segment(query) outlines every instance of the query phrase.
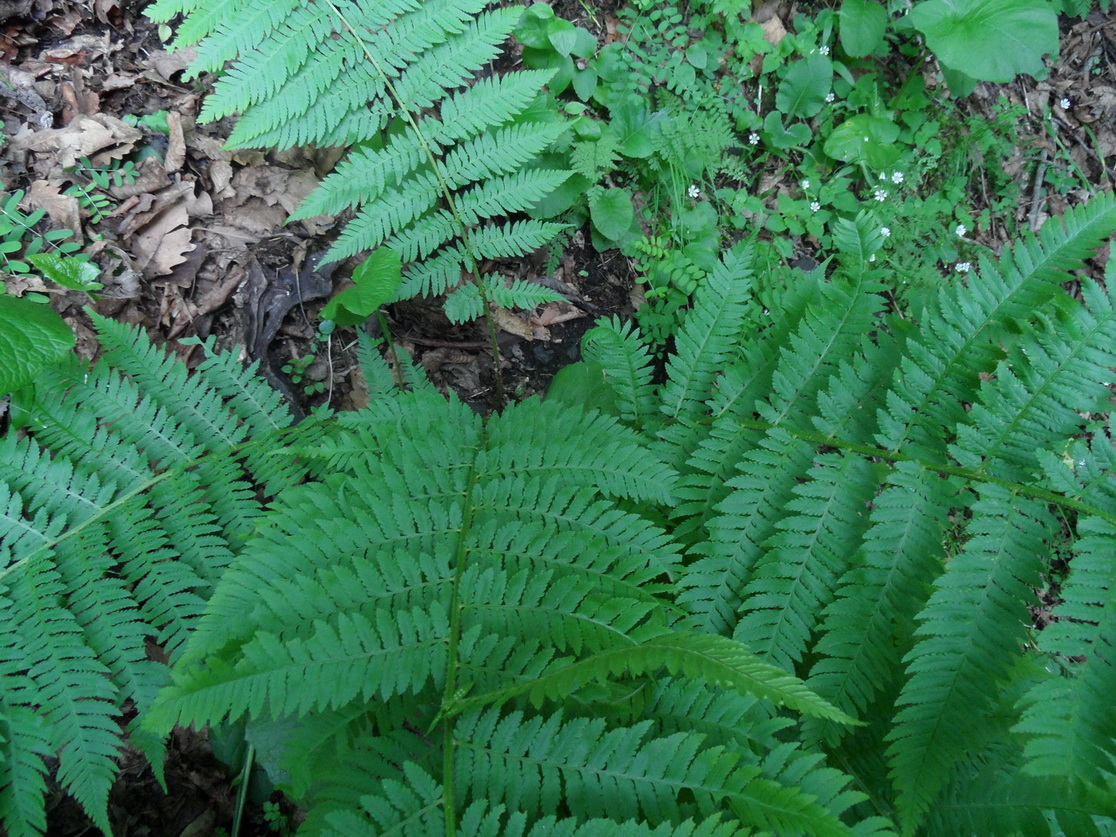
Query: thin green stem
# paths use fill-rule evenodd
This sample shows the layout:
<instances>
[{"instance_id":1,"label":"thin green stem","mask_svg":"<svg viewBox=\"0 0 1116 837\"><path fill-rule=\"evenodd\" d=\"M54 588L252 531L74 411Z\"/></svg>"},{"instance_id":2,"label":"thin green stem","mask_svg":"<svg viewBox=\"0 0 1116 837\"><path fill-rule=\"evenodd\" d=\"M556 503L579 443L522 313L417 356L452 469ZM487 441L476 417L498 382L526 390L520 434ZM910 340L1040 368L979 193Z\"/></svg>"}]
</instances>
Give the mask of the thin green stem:
<instances>
[{"instance_id":1,"label":"thin green stem","mask_svg":"<svg viewBox=\"0 0 1116 837\"><path fill-rule=\"evenodd\" d=\"M447 670L442 705L449 706L456 694L459 645L461 630L461 613L462 607L460 595L461 583L468 559L467 537L471 527L473 511L472 495L477 481L476 456L471 464L466 489L464 494L461 526L456 546L454 576L450 612L450 628L447 653ZM443 803L446 837L453 837L456 833L455 788L454 776L455 749L453 717L448 715L443 718Z\"/></svg>"}]
</instances>

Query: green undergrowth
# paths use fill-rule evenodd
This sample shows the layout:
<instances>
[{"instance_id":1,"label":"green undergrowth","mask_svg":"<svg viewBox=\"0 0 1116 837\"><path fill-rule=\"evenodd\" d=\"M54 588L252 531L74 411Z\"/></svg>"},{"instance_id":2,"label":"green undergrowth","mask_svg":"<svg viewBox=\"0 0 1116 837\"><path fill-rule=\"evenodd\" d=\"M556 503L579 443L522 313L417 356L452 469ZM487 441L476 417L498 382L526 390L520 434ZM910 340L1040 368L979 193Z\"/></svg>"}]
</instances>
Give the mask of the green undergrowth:
<instances>
[{"instance_id":1,"label":"green undergrowth","mask_svg":"<svg viewBox=\"0 0 1116 837\"><path fill-rule=\"evenodd\" d=\"M1106 288L1081 276L1072 295L1062 286L1116 227L1116 199L1103 195L936 293L914 322L891 312L883 277L854 224L828 276L805 277L769 308L756 299L752 248L727 250L696 295L660 384L653 383L652 348L632 325L606 318L585 337L586 360L550 393L484 420L408 371L405 388L371 343L361 347L371 402L366 411L317 415L291 428L274 392L228 355L211 355L192 375L127 326L98 321L106 355L94 368L67 362L37 379L29 430L0 444L2 576L0 813L11 836L43 832L47 761L57 758L57 779L104 831L125 710L137 713L123 734L160 769L165 736L174 724L242 724L270 778L307 812L299 834L870 835L1111 834L1116 733L1112 715L1116 509L1109 416L1116 308ZM1034 626L1040 591L1056 597L1046 628Z\"/></svg>"}]
</instances>

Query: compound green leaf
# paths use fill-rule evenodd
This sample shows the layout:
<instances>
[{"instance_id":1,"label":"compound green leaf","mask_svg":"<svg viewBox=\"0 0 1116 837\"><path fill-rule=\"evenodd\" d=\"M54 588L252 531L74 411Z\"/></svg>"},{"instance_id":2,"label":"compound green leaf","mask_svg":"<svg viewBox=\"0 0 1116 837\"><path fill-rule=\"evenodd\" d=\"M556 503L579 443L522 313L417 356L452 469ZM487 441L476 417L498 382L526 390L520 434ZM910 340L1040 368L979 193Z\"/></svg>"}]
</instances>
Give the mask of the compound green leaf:
<instances>
[{"instance_id":1,"label":"compound green leaf","mask_svg":"<svg viewBox=\"0 0 1116 837\"><path fill-rule=\"evenodd\" d=\"M927 43L942 64L977 79L1005 83L1021 73L1035 75L1043 69L1042 55L1058 51L1058 23L1054 8L1045 0L928 0L913 7L910 17L914 26L924 34Z\"/></svg>"},{"instance_id":2,"label":"compound green leaf","mask_svg":"<svg viewBox=\"0 0 1116 837\"><path fill-rule=\"evenodd\" d=\"M74 346L75 341L73 333L60 316L46 305L0 294L0 394L9 393L28 384L40 370L60 359Z\"/></svg>"}]
</instances>

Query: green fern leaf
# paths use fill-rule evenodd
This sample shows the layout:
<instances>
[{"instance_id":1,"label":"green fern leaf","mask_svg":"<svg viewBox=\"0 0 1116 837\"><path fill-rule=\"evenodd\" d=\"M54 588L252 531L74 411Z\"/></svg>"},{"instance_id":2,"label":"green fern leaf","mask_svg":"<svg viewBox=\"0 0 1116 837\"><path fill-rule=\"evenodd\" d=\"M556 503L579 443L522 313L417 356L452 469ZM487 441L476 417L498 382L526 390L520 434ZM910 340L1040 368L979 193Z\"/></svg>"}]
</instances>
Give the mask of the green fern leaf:
<instances>
[{"instance_id":1,"label":"green fern leaf","mask_svg":"<svg viewBox=\"0 0 1116 837\"><path fill-rule=\"evenodd\" d=\"M1110 710L1109 697L1116 686L1116 669L1111 650L1116 644L1116 553L1113 549L1116 527L1112 522L1088 517L1078 522L1079 539L1071 566L1072 572L1062 590L1062 602L1054 611L1057 620L1040 634L1040 648L1065 660L1085 658L1068 672L1035 686L1025 698L1022 717L1014 731L1030 738L1025 748L1028 774L1082 779L1103 787L1116 771L1116 718Z\"/></svg>"},{"instance_id":2,"label":"green fern leaf","mask_svg":"<svg viewBox=\"0 0 1116 837\"><path fill-rule=\"evenodd\" d=\"M653 821L670 820L682 791L693 795L699 816L710 816L727 805L743 822L778 831L844 836L855 834L835 816L803 793L757 777L757 769L741 767L734 757L716 748L702 750L699 736L677 734L659 739L649 735L649 723L605 731L603 722L580 719L563 720L560 714L544 719L488 713L460 718L457 728L459 762L456 775L465 779L473 795L509 802L528 815L555 810L562 785L573 815L582 818L607 817L614 820L647 818ZM526 769L531 780L508 785L505 778L513 764L512 776Z\"/></svg>"},{"instance_id":3,"label":"green fern leaf","mask_svg":"<svg viewBox=\"0 0 1116 837\"><path fill-rule=\"evenodd\" d=\"M476 267L484 260L525 254L549 242L562 226L535 222L503 223L509 215L530 209L568 177L568 173L536 168L539 155L566 129L561 122L516 121L531 105L554 72L525 71L480 80L475 77L495 58L523 14L517 6L493 8L484 0L395 0L374 4L340 0L321 6L226 0L209 8L190 2L158 4L152 14L162 21L179 11L187 15L175 43L180 47L201 41L194 72L217 71L232 62L202 106L202 121L241 113L228 141L231 147L314 145L357 146L293 214L295 219L357 210L326 256L333 261L387 244L407 262L435 260L399 285L400 295L444 293L458 284L464 271L477 283L472 296L459 297L452 308L457 320L480 315L489 301Z\"/></svg>"},{"instance_id":4,"label":"green fern leaf","mask_svg":"<svg viewBox=\"0 0 1116 837\"><path fill-rule=\"evenodd\" d=\"M873 500L872 523L855 562L862 566L852 568L843 576L835 601L824 611L821 636L815 649L819 656L807 682L846 712L863 713L887 682L894 682L903 656L913 642L914 619L929 597L931 580L942 570L944 556L942 547L948 512L956 490L942 478L912 463L897 463L883 491Z\"/></svg>"},{"instance_id":5,"label":"green fern leaf","mask_svg":"<svg viewBox=\"0 0 1116 837\"><path fill-rule=\"evenodd\" d=\"M668 363L668 382L661 392L662 410L667 416L675 420L694 414L710 396L713 378L729 355L738 329L744 317L751 285L751 250L727 253L695 295L692 309L676 338L678 350Z\"/></svg>"},{"instance_id":6,"label":"green fern leaf","mask_svg":"<svg viewBox=\"0 0 1116 837\"><path fill-rule=\"evenodd\" d=\"M3 817L9 837L32 837L46 832L46 818L41 801L46 792L46 766L43 759L52 753L51 738L40 716L26 706L9 705L0 693L0 813ZM12 680L4 674L6 690L11 687Z\"/></svg>"},{"instance_id":7,"label":"green fern leaf","mask_svg":"<svg viewBox=\"0 0 1116 837\"><path fill-rule=\"evenodd\" d=\"M560 700L594 679L606 679L625 674L635 676L652 674L663 667L672 674L703 680L712 685L725 686L809 715L847 724L854 721L814 695L795 678L755 656L745 646L723 637L688 633L669 633L632 645L626 645L603 651L558 670L543 675L535 681L463 700L452 711L459 712L489 704L500 705L518 695L526 695L534 706L539 707L546 700Z\"/></svg>"},{"instance_id":8,"label":"green fern leaf","mask_svg":"<svg viewBox=\"0 0 1116 837\"><path fill-rule=\"evenodd\" d=\"M840 578L845 572L867 526L867 503L874 495L878 480L870 464L858 455L827 454L819 456L809 474L809 481L794 488L795 497L787 505L788 515L778 524L779 532L767 541L768 553L758 562L743 593L743 611L733 636L789 672L802 657L821 611L832 601Z\"/></svg>"},{"instance_id":9,"label":"green fern leaf","mask_svg":"<svg viewBox=\"0 0 1116 837\"><path fill-rule=\"evenodd\" d=\"M888 754L897 793L897 806L904 833L913 834L963 754L977 746L982 733L982 710L992 700L987 683L1006 673L1023 639L1027 605L1038 582L1045 540L1054 528L1054 522L1042 504L1016 496L999 486L986 485L979 488L980 499L974 505L971 538L962 551L949 562L920 618L922 623L916 633L922 638L908 656L908 679L899 698Z\"/></svg>"},{"instance_id":10,"label":"green fern leaf","mask_svg":"<svg viewBox=\"0 0 1116 837\"><path fill-rule=\"evenodd\" d=\"M640 430L654 418L655 391L652 385L652 359L646 343L642 340L630 322L624 324L615 316L606 321L600 322L583 337L582 350L585 359L599 364L605 371L605 382L615 393L621 418L636 430Z\"/></svg>"},{"instance_id":11,"label":"green fern leaf","mask_svg":"<svg viewBox=\"0 0 1116 837\"><path fill-rule=\"evenodd\" d=\"M1045 225L1038 239L1027 237L1013 249L1006 248L998 264L982 259L979 279L970 286L942 290L926 317L921 340L909 339L885 412L881 410L879 444L893 451L910 444L932 456L940 456L951 429L966 418L962 405L974 401L980 372L992 372L999 341L1011 339L1006 328L1015 321L1030 321L1034 312L1061 292L1058 284L1087 257L1116 226L1116 198L1104 192L1085 206L1068 212L1061 222Z\"/></svg>"}]
</instances>

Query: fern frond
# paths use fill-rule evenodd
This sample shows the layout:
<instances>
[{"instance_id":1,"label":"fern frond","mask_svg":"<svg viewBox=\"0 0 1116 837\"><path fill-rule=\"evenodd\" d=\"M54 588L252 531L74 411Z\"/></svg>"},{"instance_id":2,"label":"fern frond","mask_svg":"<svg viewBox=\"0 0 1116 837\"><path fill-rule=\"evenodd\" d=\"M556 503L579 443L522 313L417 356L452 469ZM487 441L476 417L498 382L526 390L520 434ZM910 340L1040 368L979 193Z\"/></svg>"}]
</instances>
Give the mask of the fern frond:
<instances>
[{"instance_id":1,"label":"fern frond","mask_svg":"<svg viewBox=\"0 0 1116 837\"><path fill-rule=\"evenodd\" d=\"M997 367L994 379L981 384L980 403L973 406L967 423L958 428L958 443L950 449L959 463L975 469L990 469L1005 479L1026 480L1036 469L1035 451L1050 449L1082 430L1082 414L1103 410L1111 394L1102 382L1116 362L1116 355L1111 348L1116 340L1116 313L1107 294L1088 279L1082 283L1082 294L1086 304L1074 306L1069 315L1045 332L1036 333L1028 342L1026 353L1013 351L1011 358Z\"/></svg>"},{"instance_id":2,"label":"fern frond","mask_svg":"<svg viewBox=\"0 0 1116 837\"><path fill-rule=\"evenodd\" d=\"M440 128L436 128L432 138L439 142L455 142L478 134L491 126L503 125L526 111L537 96L539 91L554 75L554 70L527 70L518 73L482 78L465 90L454 93L442 102L440 110Z\"/></svg>"},{"instance_id":3,"label":"fern frond","mask_svg":"<svg viewBox=\"0 0 1116 837\"><path fill-rule=\"evenodd\" d=\"M1079 267L1116 225L1116 197L1103 192L1086 205L1069 211L1061 222L1045 225L1038 239L1028 236L1013 249L1007 247L997 264L982 258L979 276L968 286L942 290L925 316L921 340L909 339L885 411L881 411L879 443L889 450L899 450L911 443L931 457L940 457L953 427L965 419L963 404L974 401L980 373L992 371L1001 341L1012 342L1007 327L1015 321L1030 322L1034 313L1062 292L1057 284L1066 280L1068 271Z\"/></svg>"},{"instance_id":4,"label":"fern frond","mask_svg":"<svg viewBox=\"0 0 1116 837\"><path fill-rule=\"evenodd\" d=\"M788 514L778 525L779 532L766 542L769 551L759 560L743 593L743 610L733 636L789 672L802 657L823 609L833 600L839 579L845 574L868 523L868 506L878 483L872 466L859 455L822 454L808 474L810 480L795 487L795 497L787 505Z\"/></svg>"},{"instance_id":5,"label":"fern frond","mask_svg":"<svg viewBox=\"0 0 1116 837\"><path fill-rule=\"evenodd\" d=\"M642 430L645 424L655 417L655 392L652 382L652 359L648 347L630 322L623 322L614 316L605 321L600 321L583 337L582 352L585 359L599 364L605 371L605 382L615 394L621 418L636 430Z\"/></svg>"},{"instance_id":6,"label":"fern frond","mask_svg":"<svg viewBox=\"0 0 1116 837\"><path fill-rule=\"evenodd\" d=\"M510 406L503 415L507 418L489 427L491 446L478 457L478 466L484 474L503 475L521 468L539 477L548 472L559 475L571 485L592 486L608 497L627 497L641 501L668 503L675 476L672 471L647 453L638 436L610 417L592 414L587 417L575 415L561 405L543 401L529 401Z\"/></svg>"},{"instance_id":7,"label":"fern frond","mask_svg":"<svg viewBox=\"0 0 1116 837\"><path fill-rule=\"evenodd\" d=\"M560 121L535 121L523 116L554 72L524 71L483 79L475 78L498 54L523 14L518 6L492 8L486 0L393 0L374 4L344 0L318 5L265 3L247 0L224 6L229 19L187 1L176 8L188 14L175 44L200 43L196 72L230 66L203 105L202 121L240 113L228 146L358 145L304 202L293 218L358 210L325 256L334 261L387 244L407 263L436 257L436 264L404 279L399 294L444 293L486 259L521 255L547 243L562 227L534 222L504 223L507 216L530 209L570 174L537 168L538 156L566 129ZM462 318L483 314L489 299L476 274L475 299L459 296L454 311ZM173 13L173 3L162 3L152 11L161 18ZM520 292L497 304L526 298Z\"/></svg>"},{"instance_id":8,"label":"fern frond","mask_svg":"<svg viewBox=\"0 0 1116 837\"><path fill-rule=\"evenodd\" d=\"M536 708L548 700L561 700L592 680L604 680L624 674L635 676L648 675L665 668L671 675L703 680L711 685L723 686L813 716L844 723L853 721L806 689L801 682L781 669L763 661L741 644L723 637L682 632L663 634L632 645L628 644L597 653L561 669L546 673L534 681L461 701L454 711L463 711L491 704L499 706L518 695L525 695Z\"/></svg>"},{"instance_id":9,"label":"fern frond","mask_svg":"<svg viewBox=\"0 0 1116 837\"><path fill-rule=\"evenodd\" d=\"M1078 520L1079 538L1071 565L1071 575L1062 588L1062 601L1054 610L1056 621L1039 634L1039 647L1047 653L1059 655L1069 670L1035 686L1025 698L1021 720L1014 731L1028 737L1026 771L1035 776L1077 778L1102 786L1109 783L1116 772L1116 716L1112 713L1110 697L1116 687L1116 538L1116 524L1096 518ZM1068 663L1072 659L1083 659L1080 663Z\"/></svg>"},{"instance_id":10,"label":"fern frond","mask_svg":"<svg viewBox=\"0 0 1116 837\"><path fill-rule=\"evenodd\" d=\"M560 232L566 229L565 225L531 220L524 220L505 224L487 223L470 232L470 243L480 258L509 258L530 253L540 248Z\"/></svg>"},{"instance_id":11,"label":"fern frond","mask_svg":"<svg viewBox=\"0 0 1116 837\"><path fill-rule=\"evenodd\" d=\"M200 615L209 586L216 580L263 509L250 481L254 456L243 453L252 435L272 438L283 411L264 418L253 412L276 404L262 382L249 380L222 357L209 363L202 376L189 376L179 362L173 365L132 329L100 321L109 351L92 370L73 361L45 371L37 383L38 398L29 437L12 434L0 441L0 599L0 674L6 685L0 728L31 715L36 721L20 724L33 732L6 737L13 750L11 783L24 789L41 787L42 764L35 765L33 754L59 753L58 779L102 829L108 831L107 805L120 738L119 718L127 701L144 716L165 676L162 666L149 659L149 642L155 637L172 659L176 657L192 622ZM23 833L41 818L42 797L33 793L30 799L1 799L0 816L11 833ZM163 743L134 730L132 740L158 766ZM280 474L302 475L303 469L286 465L268 470L273 488L287 487ZM116 363L133 377L125 379L109 366ZM181 421L173 409L182 404Z\"/></svg>"},{"instance_id":12,"label":"fern frond","mask_svg":"<svg viewBox=\"0 0 1116 837\"><path fill-rule=\"evenodd\" d=\"M501 126L457 145L446 154L443 160L444 176L449 186L455 189L486 179L515 172L535 159L568 127L562 122L527 122ZM562 181L568 176L568 172L562 172ZM553 187L544 187L547 193Z\"/></svg>"},{"instance_id":13,"label":"fern frond","mask_svg":"<svg viewBox=\"0 0 1116 837\"><path fill-rule=\"evenodd\" d=\"M873 501L871 524L853 567L843 576L835 601L826 608L816 649L818 657L807 682L847 713L863 713L885 684L894 682L903 656L913 642L914 620L930 595L930 584L943 567L943 543L948 513L957 490L944 479L912 463L896 463L883 490Z\"/></svg>"},{"instance_id":14,"label":"fern frond","mask_svg":"<svg viewBox=\"0 0 1116 837\"><path fill-rule=\"evenodd\" d=\"M676 337L677 352L670 358L667 371L668 381L660 393L662 412L671 419L678 420L694 415L711 396L711 387L715 376L731 353L737 331L745 315L745 309L750 303L752 250L727 253L695 294L691 310Z\"/></svg>"},{"instance_id":15,"label":"fern frond","mask_svg":"<svg viewBox=\"0 0 1116 837\"><path fill-rule=\"evenodd\" d=\"M5 598L11 603L4 609L13 620L5 624L6 641L0 647L0 676L5 680L7 705L33 708L45 721L51 752L59 752L58 780L67 788L102 829L108 830L107 808L108 794L116 768L113 762L119 747L118 727L113 717L120 711L108 670L94 655L84 642L84 632L76 617L58 603L64 602L65 587L57 573L37 560L13 573L8 566L3 578ZM27 757L12 764L17 770L28 764ZM15 812L3 811L6 822ZM19 777L16 782L21 785L27 777Z\"/></svg>"},{"instance_id":16,"label":"fern frond","mask_svg":"<svg viewBox=\"0 0 1116 837\"><path fill-rule=\"evenodd\" d=\"M314 8L296 6L278 23L272 17L270 27L253 33L266 36L254 45L242 40L235 51L244 57L222 74L222 84L204 101L204 111L207 119L215 120L233 114L277 95L308 61L313 50L330 36L333 25ZM206 61L199 55L198 63L190 68L189 76L195 78L202 72L220 72L225 61ZM223 52L228 48L218 42L212 47L215 52ZM177 34L181 40L186 31L184 27Z\"/></svg>"},{"instance_id":17,"label":"fern frond","mask_svg":"<svg viewBox=\"0 0 1116 837\"><path fill-rule=\"evenodd\" d=\"M761 492L750 497L764 510L743 527L756 532L735 560L746 565L737 569L738 579L759 557L757 550L774 532L771 519L779 515L797 476L804 476L803 471L786 472L772 481L748 480L747 472L755 467L769 468L777 458L792 457L804 464L811 444L787 437L775 437L756 426L752 413L759 413L769 425L808 426L822 402L827 412L818 426L828 425L833 438L862 437L871 433L861 404L845 396L829 394L851 378L858 384L854 392L868 396L882 389L878 379L887 366L869 368L866 362L880 358L880 351L864 350L864 335L881 301L865 283L841 280L820 288L801 309L799 320L771 330L768 349L758 349L727 370L710 405L713 417L712 430L694 446L685 466L690 476L679 489L680 504L675 512L682 534L709 523L715 508L726 496L730 478L736 470L743 471L738 487ZM851 370L845 365L851 355L857 361ZM684 455L689 445L682 443L678 455ZM837 406L844 408L841 416L831 411ZM844 379L833 377L844 369ZM737 552L730 539L729 549ZM865 371L857 378L857 368Z\"/></svg>"},{"instance_id":18,"label":"fern frond","mask_svg":"<svg viewBox=\"0 0 1116 837\"><path fill-rule=\"evenodd\" d=\"M1001 835L1027 834L1102 837L1110 833L1111 812L1116 804L1110 785L1094 786L1072 779L1029 776L1013 767L1002 768L998 763L967 772L961 781L955 781L929 812L925 828L928 837L951 837L960 834Z\"/></svg>"},{"instance_id":19,"label":"fern frond","mask_svg":"<svg viewBox=\"0 0 1116 837\"><path fill-rule=\"evenodd\" d=\"M924 611L920 614L919 641L908 656L908 678L901 693L888 750L892 778L896 786L898 815L905 833L912 833L946 783L961 756L979 745L983 728L982 711L995 698L988 686L1009 670L1023 640L1027 603L1033 599L1033 589L1038 586L1045 540L1054 529L1054 522L1043 504L1017 496L997 485L979 486L968 543L946 566Z\"/></svg>"},{"instance_id":20,"label":"fern frond","mask_svg":"<svg viewBox=\"0 0 1116 837\"><path fill-rule=\"evenodd\" d=\"M445 305L446 316L452 322L457 323L475 319L483 313L486 299L494 305L508 309L520 308L530 310L548 302L557 302L566 300L561 294L540 284L517 279L507 280L501 275L486 274L479 283L465 285L448 296Z\"/></svg>"},{"instance_id":21,"label":"fern frond","mask_svg":"<svg viewBox=\"0 0 1116 837\"><path fill-rule=\"evenodd\" d=\"M41 717L27 706L9 705L4 696L8 689L17 687L13 685L14 678L5 672L0 672L5 682L4 693L0 693L0 810L3 814L9 837L33 837L46 832L46 815L41 801L46 792L46 766L44 761L53 751L50 735ZM9 654L0 651L0 657L9 658Z\"/></svg>"},{"instance_id":22,"label":"fern frond","mask_svg":"<svg viewBox=\"0 0 1116 837\"><path fill-rule=\"evenodd\" d=\"M776 428L761 436L758 443L737 465L740 475L728 482L729 494L716 509L716 516L708 522L708 543L702 546L702 557L690 565L682 579L678 602L692 612L695 626L701 630L730 635L734 633L744 599L744 592L756 564L765 551L764 545L776 532L783 508L792 500L799 476L807 473L815 456L815 446Z\"/></svg>"},{"instance_id":23,"label":"fern frond","mask_svg":"<svg viewBox=\"0 0 1116 837\"><path fill-rule=\"evenodd\" d=\"M474 187L460 196L456 202L458 214L467 224L472 225L489 218L500 217L529 209L568 178L569 172L560 170L532 169L481 181Z\"/></svg>"},{"instance_id":24,"label":"fern frond","mask_svg":"<svg viewBox=\"0 0 1116 837\"><path fill-rule=\"evenodd\" d=\"M466 781L472 796L506 803L530 816L556 810L559 790L564 786L566 803L575 817L588 819L599 817L675 822L691 815L678 805L681 793L693 794L697 816L709 816L728 806L743 823L787 833L802 832L819 835L850 835L854 832L810 796L757 777L758 769L743 767L733 756L716 748L701 750L701 737L682 733L660 738L649 735L650 723L605 730L603 722L554 716L545 719L490 713L463 716L457 724L457 775ZM531 779L510 785L504 777L525 775Z\"/></svg>"}]
</instances>

